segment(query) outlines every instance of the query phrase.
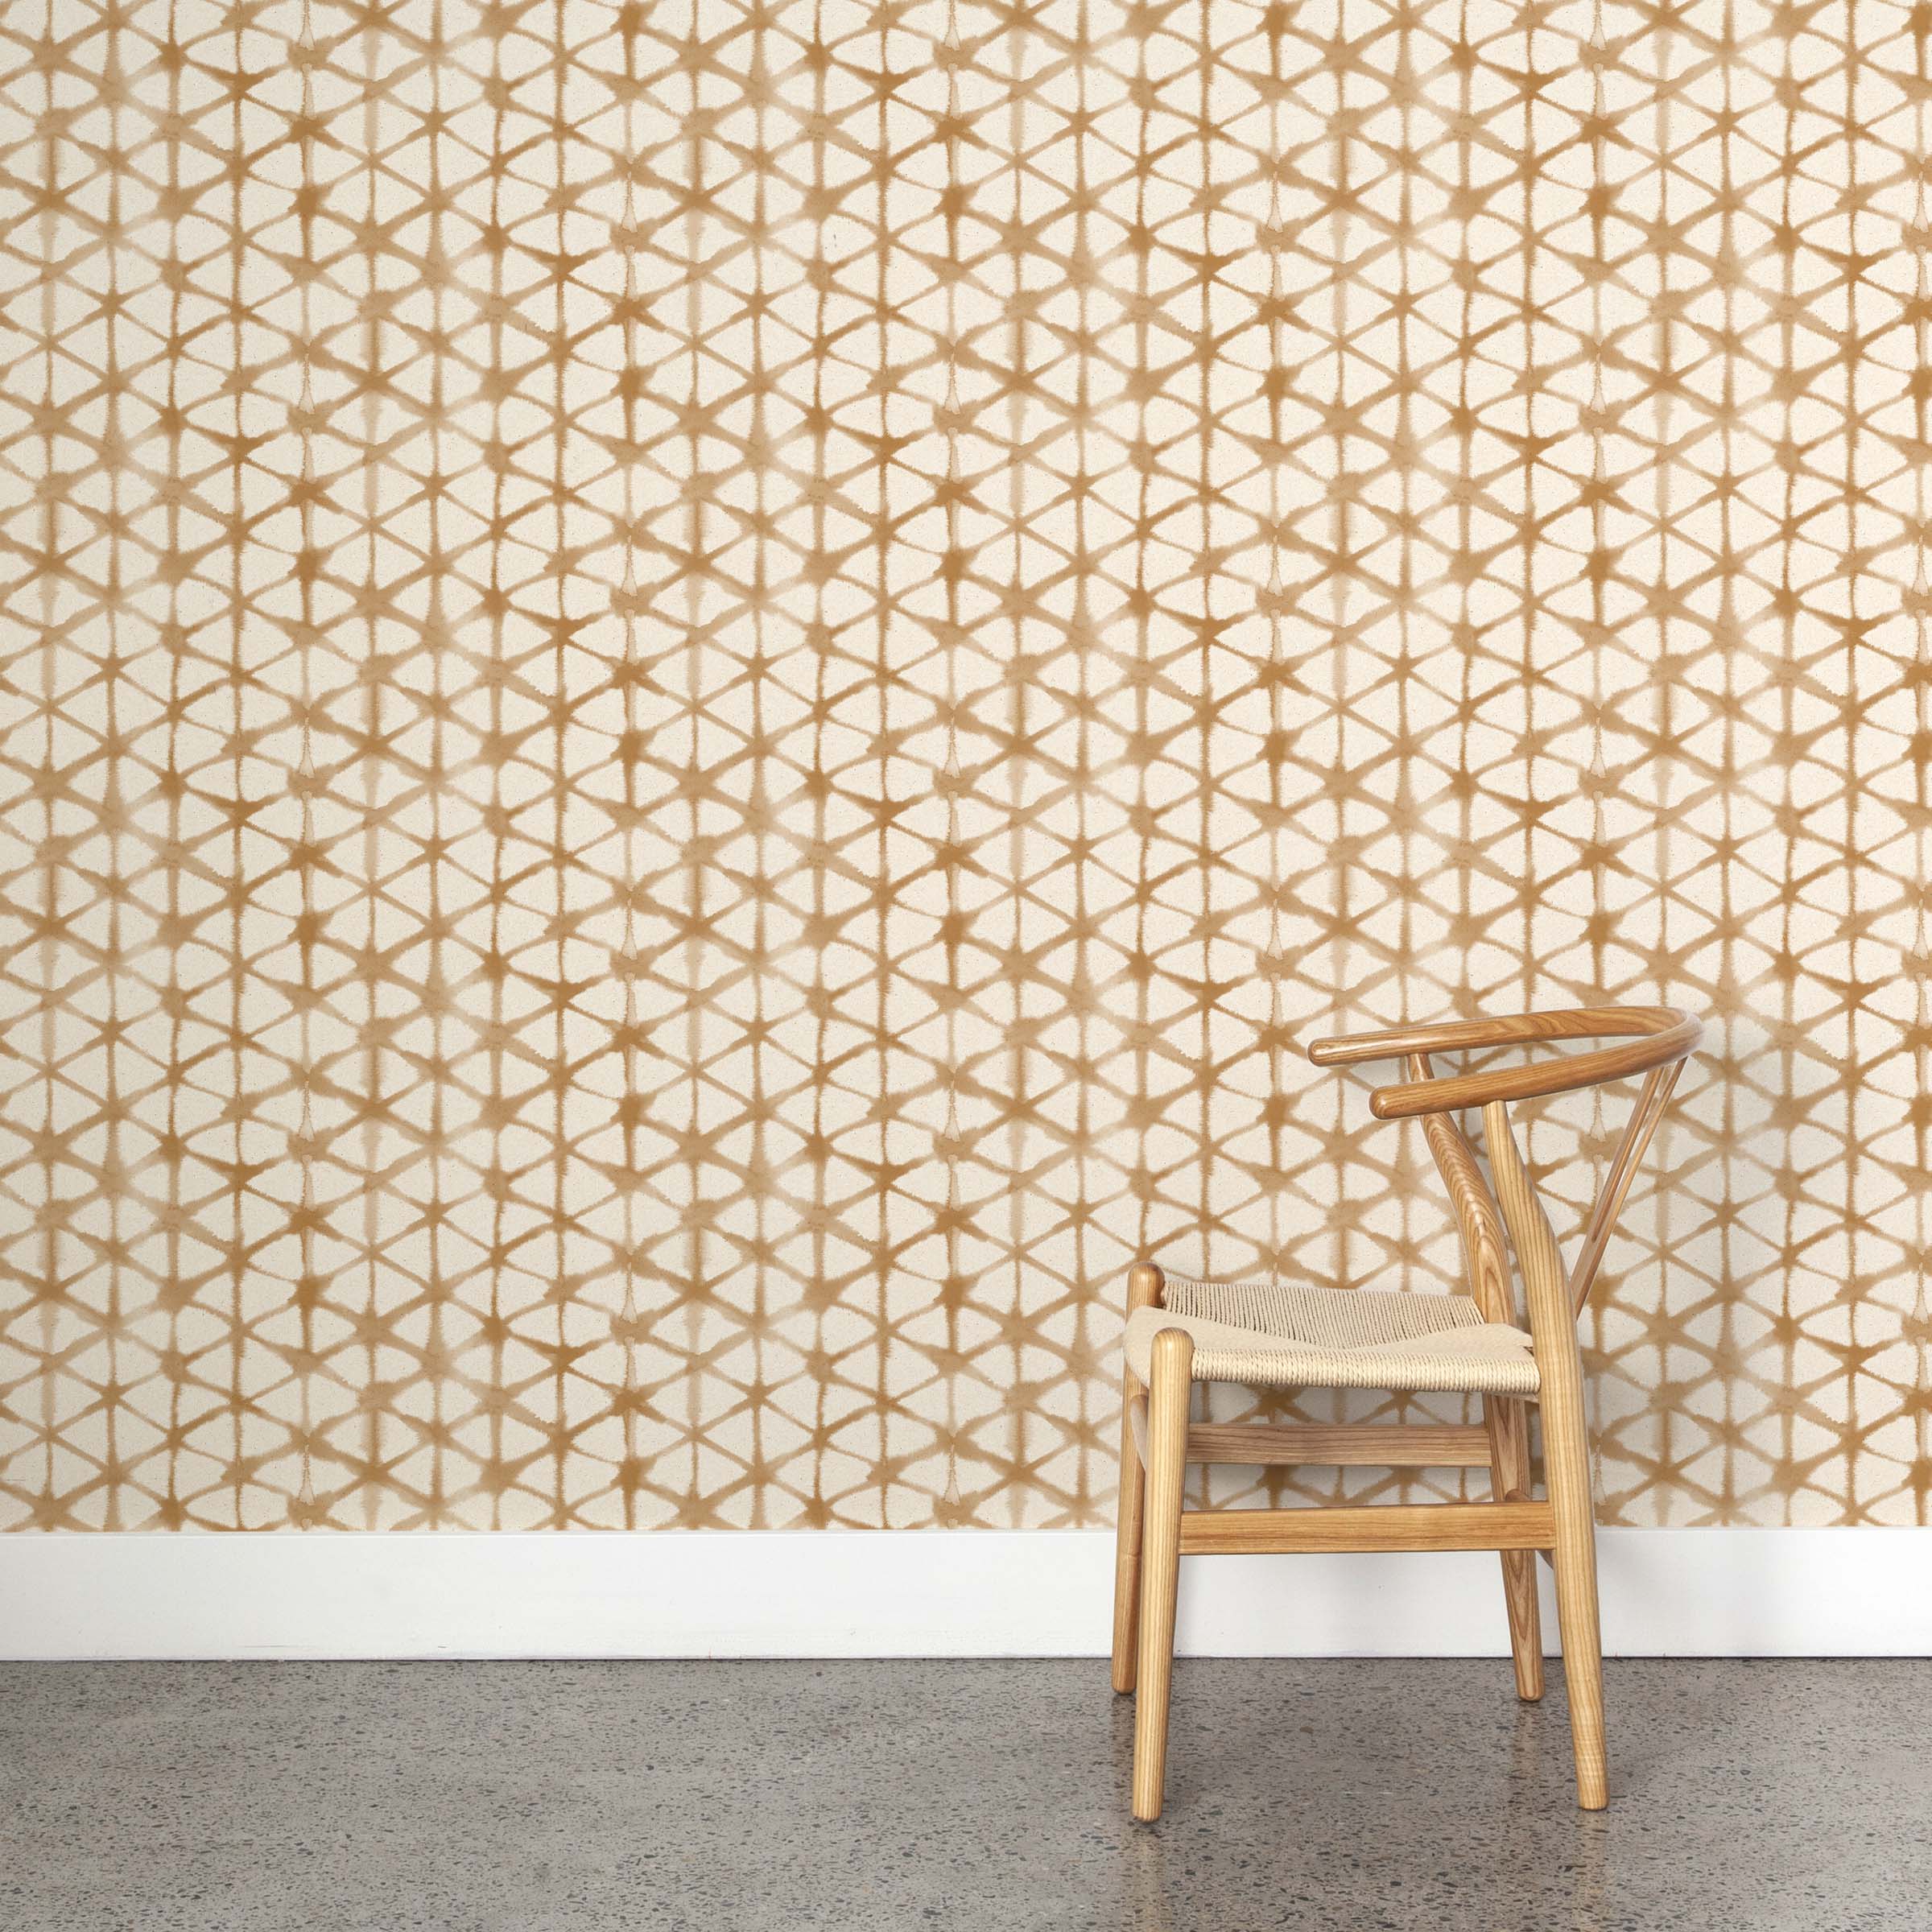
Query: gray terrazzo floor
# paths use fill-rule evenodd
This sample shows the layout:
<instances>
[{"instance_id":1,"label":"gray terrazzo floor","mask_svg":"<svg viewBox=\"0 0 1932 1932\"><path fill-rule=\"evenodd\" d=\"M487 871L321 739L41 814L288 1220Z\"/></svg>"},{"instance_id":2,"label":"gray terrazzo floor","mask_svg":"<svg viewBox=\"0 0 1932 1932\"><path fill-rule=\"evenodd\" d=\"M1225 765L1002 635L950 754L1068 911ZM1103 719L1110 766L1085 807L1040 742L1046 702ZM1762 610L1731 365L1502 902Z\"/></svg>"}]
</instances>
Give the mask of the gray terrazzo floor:
<instances>
[{"instance_id":1,"label":"gray terrazzo floor","mask_svg":"<svg viewBox=\"0 0 1932 1932\"><path fill-rule=\"evenodd\" d=\"M1399 1932L1923 1932L1932 1926L1932 1663L1618 1662L1608 1666L1613 1806L1592 1817L1573 1809L1560 1672L1540 1708L1514 1702L1506 1662L1184 1662L1179 1669L1167 1814L1156 1828L1134 1827L1125 1814L1132 1704L1111 1696L1103 1662L101 1664L0 1666L0 1924L9 1932L266 1932L432 1927L441 1932L861 1932L900 1927L998 1932L1261 1932L1276 1926Z\"/></svg>"}]
</instances>

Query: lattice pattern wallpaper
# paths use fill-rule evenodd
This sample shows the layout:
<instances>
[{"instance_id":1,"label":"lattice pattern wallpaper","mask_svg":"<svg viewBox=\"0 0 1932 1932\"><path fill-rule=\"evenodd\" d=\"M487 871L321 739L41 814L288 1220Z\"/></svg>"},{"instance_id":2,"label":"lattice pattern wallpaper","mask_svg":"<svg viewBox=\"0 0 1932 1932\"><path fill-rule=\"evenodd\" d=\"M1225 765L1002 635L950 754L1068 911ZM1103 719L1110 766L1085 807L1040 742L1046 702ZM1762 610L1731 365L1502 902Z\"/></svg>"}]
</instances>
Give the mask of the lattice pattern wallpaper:
<instances>
[{"instance_id":1,"label":"lattice pattern wallpaper","mask_svg":"<svg viewBox=\"0 0 1932 1932\"><path fill-rule=\"evenodd\" d=\"M1455 1265L1419 1144L1296 1051L1317 1030L1588 995L1699 1005L1719 1022L1621 1241L1591 1329L1605 1517L1632 1522L1923 1521L1927 1514L1927 651L1928 10L1902 4L988 0L12 0L0 14L0 1519L14 1526L1063 1525L1110 1517L1121 1270L1145 1247L1184 1269L1430 1284ZM1573 1227L1616 1121L1554 1104L1532 1146Z\"/></svg>"}]
</instances>

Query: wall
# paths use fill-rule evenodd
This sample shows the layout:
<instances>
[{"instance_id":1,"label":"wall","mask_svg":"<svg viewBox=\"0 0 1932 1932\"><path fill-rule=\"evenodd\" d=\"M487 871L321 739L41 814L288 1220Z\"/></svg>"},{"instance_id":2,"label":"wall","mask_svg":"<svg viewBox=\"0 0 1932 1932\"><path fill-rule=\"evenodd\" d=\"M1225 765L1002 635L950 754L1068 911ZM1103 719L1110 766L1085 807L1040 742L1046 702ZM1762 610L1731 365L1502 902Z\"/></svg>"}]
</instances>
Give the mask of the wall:
<instances>
[{"instance_id":1,"label":"wall","mask_svg":"<svg viewBox=\"0 0 1932 1932\"><path fill-rule=\"evenodd\" d=\"M1331 1028L1592 998L1693 1005L1715 1022L1591 1318L1604 1520L1632 1525L1923 1522L1927 1516L1926 757L1926 15L1903 5L1104 4L403 4L19 2L0 15L0 1521L14 1528L1084 1525L1110 1514L1120 1274L1144 1250L1187 1269L1433 1285L1455 1262L1418 1145L1298 1051ZM1573 1228L1618 1125L1616 1104L1544 1109L1532 1153Z\"/></svg>"}]
</instances>

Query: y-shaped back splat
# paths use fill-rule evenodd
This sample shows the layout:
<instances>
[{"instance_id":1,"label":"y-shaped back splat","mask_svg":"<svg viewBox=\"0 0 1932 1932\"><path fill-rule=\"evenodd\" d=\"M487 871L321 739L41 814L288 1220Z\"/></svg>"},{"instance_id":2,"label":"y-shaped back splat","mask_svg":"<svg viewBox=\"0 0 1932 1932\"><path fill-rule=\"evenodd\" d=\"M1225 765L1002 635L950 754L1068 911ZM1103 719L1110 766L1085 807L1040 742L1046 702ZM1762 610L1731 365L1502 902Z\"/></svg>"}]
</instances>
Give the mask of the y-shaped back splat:
<instances>
[{"instance_id":1,"label":"y-shaped back splat","mask_svg":"<svg viewBox=\"0 0 1932 1932\"><path fill-rule=\"evenodd\" d=\"M1521 1267L1532 1266L1521 1245L1526 1237L1538 1249L1538 1269L1561 1258L1513 1142L1501 1156L1524 1193L1517 1214L1501 1217L1467 1137L1451 1117L1466 1107L1484 1108L1486 1141L1509 1133L1505 1103L1516 1099L1599 1085L1641 1072L1646 1077L1589 1218L1567 1289L1571 1313L1579 1312L1595 1282L1616 1217L1687 1058L1701 1039L1701 1023L1691 1015L1664 1008L1599 1008L1452 1022L1313 1042L1308 1054L1317 1064L1331 1065L1381 1059L1402 1059L1409 1080L1373 1093L1371 1110L1380 1118L1418 1117L1457 1216L1472 1296L1488 1320L1514 1319L1505 1220ZM1428 1051L1604 1037L1622 1042L1574 1056L1445 1078L1435 1076ZM1497 1149L1491 1146L1491 1166L1501 1182ZM1523 1217L1531 1203L1538 1208L1534 1222Z\"/></svg>"},{"instance_id":2,"label":"y-shaped back splat","mask_svg":"<svg viewBox=\"0 0 1932 1932\"><path fill-rule=\"evenodd\" d=\"M1645 1079L1591 1212L1568 1283L1572 1311L1579 1314L1592 1289L1612 1230L1637 1170L1682 1071L1682 1059L1653 1068Z\"/></svg>"}]
</instances>

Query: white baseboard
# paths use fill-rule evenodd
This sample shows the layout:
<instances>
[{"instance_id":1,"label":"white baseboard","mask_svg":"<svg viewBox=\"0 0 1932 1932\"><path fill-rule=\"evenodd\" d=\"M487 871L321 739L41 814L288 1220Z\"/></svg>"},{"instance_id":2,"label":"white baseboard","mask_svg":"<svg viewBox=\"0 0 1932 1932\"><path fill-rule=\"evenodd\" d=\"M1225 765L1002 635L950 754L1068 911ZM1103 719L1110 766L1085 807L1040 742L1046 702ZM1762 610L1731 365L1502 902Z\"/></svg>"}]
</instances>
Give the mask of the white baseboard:
<instances>
[{"instance_id":1,"label":"white baseboard","mask_svg":"<svg viewBox=\"0 0 1932 1932\"><path fill-rule=\"evenodd\" d=\"M43 1658L1094 1656L1109 1642L1113 1542L1107 1533L954 1531L503 1534L14 1534L0 1537L0 1657ZM1609 1530L1600 1534L1605 1649L1619 1655L1853 1656L1932 1654L1932 1529ZM1492 1656L1507 1649L1497 1565L1489 1554L1190 1558L1183 1567L1180 1649L1194 1656ZM1555 1630L1544 1566L1545 1633Z\"/></svg>"}]
</instances>

